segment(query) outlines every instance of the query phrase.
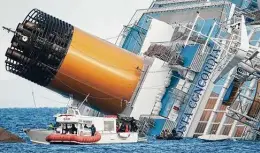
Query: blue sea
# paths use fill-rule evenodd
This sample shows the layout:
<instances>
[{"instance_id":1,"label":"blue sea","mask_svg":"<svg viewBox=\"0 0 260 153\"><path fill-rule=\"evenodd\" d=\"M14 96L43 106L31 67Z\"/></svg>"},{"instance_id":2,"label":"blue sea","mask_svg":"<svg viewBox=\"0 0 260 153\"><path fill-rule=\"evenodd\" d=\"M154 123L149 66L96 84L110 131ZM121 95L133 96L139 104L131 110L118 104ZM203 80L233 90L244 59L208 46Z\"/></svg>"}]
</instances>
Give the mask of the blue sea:
<instances>
[{"instance_id":1,"label":"blue sea","mask_svg":"<svg viewBox=\"0 0 260 153\"><path fill-rule=\"evenodd\" d=\"M203 142L197 139L188 139L168 141L155 141L154 138L149 138L149 141L145 143L127 144L101 145L91 145L87 146L73 145L46 145L32 144L22 130L24 128L46 128L49 123L54 121L52 116L57 113L61 113L65 109L41 108L37 108L33 109L0 109L0 126L5 128L13 133L18 135L26 140L26 143L0 143L0 152L7 153L28 153L32 152L43 153L63 153L67 152L80 153L89 153L87 152L96 153L113 153L117 152L122 153L128 153L126 152L137 153L139 152L144 153L206 153L204 152L210 153L214 152L219 153L234 153L232 152L241 153L246 152L251 153L255 153L260 152L260 142L248 141L235 141L213 142Z\"/></svg>"}]
</instances>

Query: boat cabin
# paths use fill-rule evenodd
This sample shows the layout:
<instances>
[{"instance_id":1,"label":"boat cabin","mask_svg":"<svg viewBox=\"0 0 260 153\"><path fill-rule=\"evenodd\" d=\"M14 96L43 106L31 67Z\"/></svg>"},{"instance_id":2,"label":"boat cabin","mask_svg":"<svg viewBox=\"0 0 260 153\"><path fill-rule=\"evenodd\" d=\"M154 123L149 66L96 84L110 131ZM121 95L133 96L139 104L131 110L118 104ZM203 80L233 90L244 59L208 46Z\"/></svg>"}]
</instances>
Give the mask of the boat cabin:
<instances>
[{"instance_id":1,"label":"boat cabin","mask_svg":"<svg viewBox=\"0 0 260 153\"><path fill-rule=\"evenodd\" d=\"M56 121L59 125L59 126L56 130L57 133L68 134L87 135L91 135L91 131L90 128L93 124L95 126L96 130L97 131L102 134L103 133L117 133L116 130L116 124L117 118L113 116L107 117L98 117L86 116L82 116L77 108L69 107L66 114L60 114L56 116Z\"/></svg>"}]
</instances>

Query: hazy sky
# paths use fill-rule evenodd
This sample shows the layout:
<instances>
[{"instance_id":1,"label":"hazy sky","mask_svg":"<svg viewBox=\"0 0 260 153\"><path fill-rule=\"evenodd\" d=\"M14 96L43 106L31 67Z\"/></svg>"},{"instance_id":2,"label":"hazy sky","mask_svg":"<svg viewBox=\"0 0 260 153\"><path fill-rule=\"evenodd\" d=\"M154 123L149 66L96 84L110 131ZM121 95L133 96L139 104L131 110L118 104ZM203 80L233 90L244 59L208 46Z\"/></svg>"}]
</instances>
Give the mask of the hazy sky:
<instances>
[{"instance_id":1,"label":"hazy sky","mask_svg":"<svg viewBox=\"0 0 260 153\"><path fill-rule=\"evenodd\" d=\"M24 18L34 7L70 23L90 33L102 38L110 38L118 35L122 29L129 21L136 9L148 8L152 1L153 0L0 0L0 26L6 26L15 29L18 23L23 21ZM8 73L5 69L5 55L6 49L10 46L10 42L12 35L1 29L0 32L0 108L7 107L34 107L34 104L32 94L32 88L35 94L36 107L56 107L65 106L68 101L69 100L57 94L42 87L40 87L15 75ZM109 40L113 42L115 40Z\"/></svg>"}]
</instances>

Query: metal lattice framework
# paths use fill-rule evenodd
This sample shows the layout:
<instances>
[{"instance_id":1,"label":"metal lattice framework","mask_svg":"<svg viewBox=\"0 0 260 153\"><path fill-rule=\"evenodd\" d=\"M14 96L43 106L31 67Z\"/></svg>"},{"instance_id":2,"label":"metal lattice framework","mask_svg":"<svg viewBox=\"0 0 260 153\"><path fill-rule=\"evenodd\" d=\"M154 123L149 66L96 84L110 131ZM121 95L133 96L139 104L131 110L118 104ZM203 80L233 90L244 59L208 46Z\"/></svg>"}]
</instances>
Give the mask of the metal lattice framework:
<instances>
[{"instance_id":1,"label":"metal lattice framework","mask_svg":"<svg viewBox=\"0 0 260 153\"><path fill-rule=\"evenodd\" d=\"M7 49L6 56L7 57L6 64L6 69L10 72L20 76L38 84L43 86L47 86L55 74L66 54L73 34L73 26L39 10L33 9L26 17L22 23L19 23L17 27L11 42L11 47Z\"/></svg>"}]
</instances>

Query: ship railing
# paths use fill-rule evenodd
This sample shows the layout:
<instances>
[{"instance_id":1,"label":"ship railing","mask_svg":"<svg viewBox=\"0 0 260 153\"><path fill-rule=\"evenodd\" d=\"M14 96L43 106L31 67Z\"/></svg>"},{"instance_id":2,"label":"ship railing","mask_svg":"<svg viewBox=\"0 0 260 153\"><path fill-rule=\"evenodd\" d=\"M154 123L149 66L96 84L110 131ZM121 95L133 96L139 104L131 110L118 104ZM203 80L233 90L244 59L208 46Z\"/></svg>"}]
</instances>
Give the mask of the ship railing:
<instances>
[{"instance_id":1,"label":"ship railing","mask_svg":"<svg viewBox=\"0 0 260 153\"><path fill-rule=\"evenodd\" d=\"M188 9L192 9L204 7L219 6L223 5L224 8L227 5L231 4L230 2L222 1L216 2L208 2L198 3L187 6L188 5L178 6L173 6L162 8L152 8L152 5L150 8L146 9L140 9L136 11L127 25L123 29L120 33L120 37L116 40L116 44L121 47L124 40L124 36L128 34L129 30L128 29L133 26L136 25L144 14L151 13L161 12L168 11L175 11ZM226 12L222 11L222 14L224 15L228 14ZM142 25L138 25L142 28L144 26ZM178 3L184 3L182 2L184 1L180 2Z\"/></svg>"},{"instance_id":2,"label":"ship railing","mask_svg":"<svg viewBox=\"0 0 260 153\"><path fill-rule=\"evenodd\" d=\"M218 6L219 5L223 5L223 7L226 7L229 3L230 2L220 1L218 2L207 2L207 4L204 4L205 2L204 3L192 4L192 6L173 6L165 8L155 8L143 9L137 10L133 16L132 17L127 26L124 27L122 31L121 31L119 36L116 42L117 45L121 47L124 41L126 36L129 32L129 28L130 28L133 26L137 25L137 24L140 20L143 15L149 13L153 13L158 11L158 12L171 10L176 11L179 9L191 9L194 7L199 7L203 6L205 7L214 5ZM201 40L200 37L202 35L197 35L197 37L192 37L192 40L195 41L199 42ZM226 15L228 14L224 11L221 11L222 15L221 16ZM143 25L138 25L142 28ZM188 28L189 26L190 22L187 26ZM191 37L191 35L188 36ZM190 29L185 29L188 30ZM151 18L153 18L152 16ZM187 45L187 42L186 43Z\"/></svg>"},{"instance_id":3,"label":"ship railing","mask_svg":"<svg viewBox=\"0 0 260 153\"><path fill-rule=\"evenodd\" d=\"M242 14L248 17L254 18L255 17L255 13L259 11L259 9L257 7L253 8L252 7L248 9L249 8L243 8L237 7L235 8L238 15L239 13L241 15ZM258 6L257 1L255 1L251 0L249 5L247 6L253 5L257 6L257 4Z\"/></svg>"},{"instance_id":4,"label":"ship railing","mask_svg":"<svg viewBox=\"0 0 260 153\"><path fill-rule=\"evenodd\" d=\"M176 88L172 88L170 92L171 94L172 99L176 99L175 100L180 102L180 104L184 104L187 103L188 99L189 101L189 98L191 95L181 90ZM182 88L184 89L185 87L183 86ZM173 104L171 107L173 107L174 103Z\"/></svg>"},{"instance_id":5,"label":"ship railing","mask_svg":"<svg viewBox=\"0 0 260 153\"><path fill-rule=\"evenodd\" d=\"M176 6L167 7L163 8L157 8L151 9L148 11L146 12L149 13L161 12L170 11L185 10L200 8L208 8L214 6L218 6L231 4L230 2L220 1L212 1L210 2L203 2L190 5Z\"/></svg>"},{"instance_id":6,"label":"ship railing","mask_svg":"<svg viewBox=\"0 0 260 153\"><path fill-rule=\"evenodd\" d=\"M227 27L234 24L234 26L242 21L241 20L241 16L234 16L230 21L218 22L216 22L216 26L220 27L221 29L230 35L233 35L229 40L226 35L226 37L220 36L220 35L214 38L208 38L211 39L217 44L222 47L220 48L225 49L226 49L228 45L229 47L231 42L232 44L231 48L232 47L238 46L240 42L241 36L240 38L239 32L238 30L234 30L230 33L229 31L228 33ZM199 16L199 13L198 15L194 21L192 27L183 25L181 24L176 24L183 27L186 27L190 32L190 33L184 45L191 44L187 42L191 41L196 42L202 44L206 42L205 39L207 39L209 36L201 34L201 30L203 29L203 24L200 29L196 29L195 31L196 24L198 20L205 20ZM248 30L255 31L259 29L259 28L252 27L248 27ZM250 40L250 42L259 42L259 40ZM221 44L223 44L224 40L226 43L225 47ZM235 50L230 50L231 52L231 53ZM175 24L174 26L176 26Z\"/></svg>"},{"instance_id":7,"label":"ship railing","mask_svg":"<svg viewBox=\"0 0 260 153\"><path fill-rule=\"evenodd\" d=\"M134 26L138 24L139 21L145 12L146 12L150 9L138 9L134 14L127 25L123 27L123 28L118 37L115 43L117 46L122 47L124 41L130 30L129 29Z\"/></svg>"},{"instance_id":8,"label":"ship railing","mask_svg":"<svg viewBox=\"0 0 260 153\"><path fill-rule=\"evenodd\" d=\"M162 8L175 6L176 8L176 6L187 5L188 2L189 6L191 4L204 2L204 3L208 0L165 0L161 1L154 1L150 8Z\"/></svg>"},{"instance_id":9,"label":"ship railing","mask_svg":"<svg viewBox=\"0 0 260 153\"><path fill-rule=\"evenodd\" d=\"M200 0L202 1L194 0L158 0L153 3L155 4L161 4L161 5L173 3L179 3L194 2L200 2L204 1L204 2L207 0Z\"/></svg>"},{"instance_id":10,"label":"ship railing","mask_svg":"<svg viewBox=\"0 0 260 153\"><path fill-rule=\"evenodd\" d=\"M192 26L191 27L184 25L176 23L174 26L178 25L187 29L188 29L188 33L189 33L184 44L184 46L189 45L201 44L204 45L201 51L201 54L204 54L205 51L209 42L211 41L218 46L219 46L219 49L224 49L224 50L228 49L224 46L222 45L228 43L226 42L231 42L233 43L240 42L234 39L232 40L230 40L225 37L219 34L224 32L219 32L217 36L213 35L212 34L214 30L218 27L222 30L224 31L225 28L226 27L216 21L214 23L208 35L202 33L202 29L203 29L205 23L205 19L201 18L198 12L197 16L192 24ZM200 20L204 21L199 29L196 29L198 20ZM233 37L236 38L237 40L237 37ZM193 42L195 43L190 43ZM191 25L190 23L189 25Z\"/></svg>"}]
</instances>

